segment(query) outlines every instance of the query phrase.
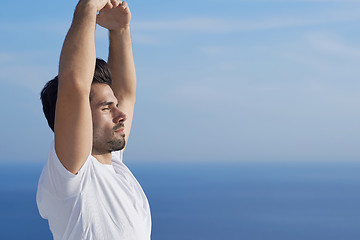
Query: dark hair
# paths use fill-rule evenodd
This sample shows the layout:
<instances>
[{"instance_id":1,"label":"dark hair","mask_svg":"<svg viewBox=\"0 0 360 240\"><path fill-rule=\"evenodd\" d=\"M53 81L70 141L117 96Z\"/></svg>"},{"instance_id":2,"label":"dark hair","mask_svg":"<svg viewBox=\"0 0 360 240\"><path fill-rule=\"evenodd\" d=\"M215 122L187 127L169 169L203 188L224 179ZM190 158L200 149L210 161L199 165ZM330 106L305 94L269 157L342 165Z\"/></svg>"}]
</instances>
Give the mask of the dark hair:
<instances>
[{"instance_id":1,"label":"dark hair","mask_svg":"<svg viewBox=\"0 0 360 240\"><path fill-rule=\"evenodd\" d=\"M43 107L43 111L47 120L49 127L54 131L55 112L56 106L58 87L58 75L55 78L47 82L41 92L41 99ZM96 61L94 75L93 79L92 84L97 83L106 84L111 86L112 80L111 74L109 68L107 64L104 60L97 58Z\"/></svg>"}]
</instances>

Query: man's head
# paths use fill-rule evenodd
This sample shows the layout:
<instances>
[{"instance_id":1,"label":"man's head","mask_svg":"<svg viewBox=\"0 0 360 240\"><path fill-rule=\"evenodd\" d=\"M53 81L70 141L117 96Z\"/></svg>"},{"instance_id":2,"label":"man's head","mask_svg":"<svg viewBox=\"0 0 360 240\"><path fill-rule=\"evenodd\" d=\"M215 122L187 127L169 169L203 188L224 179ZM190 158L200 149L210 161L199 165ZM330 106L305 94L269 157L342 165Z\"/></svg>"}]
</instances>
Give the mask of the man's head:
<instances>
[{"instance_id":1,"label":"man's head","mask_svg":"<svg viewBox=\"0 0 360 240\"><path fill-rule=\"evenodd\" d=\"M110 71L106 62L100 59L96 59L96 64L89 99L92 113L93 127L93 151L104 153L123 149L125 145L125 138L123 126L127 116L117 108L117 100L110 86L111 86L112 80ZM46 84L41 92L41 99L43 107L43 111L47 120L49 127L54 131L55 114L58 88L58 76L46 83Z\"/></svg>"},{"instance_id":2,"label":"man's head","mask_svg":"<svg viewBox=\"0 0 360 240\"><path fill-rule=\"evenodd\" d=\"M91 87L91 97L90 104L92 116L93 126L93 153L100 154L110 153L109 152L123 149L125 145L124 121L126 120L126 116L123 112L118 109L118 101L109 85L104 84L94 83Z\"/></svg>"}]
</instances>

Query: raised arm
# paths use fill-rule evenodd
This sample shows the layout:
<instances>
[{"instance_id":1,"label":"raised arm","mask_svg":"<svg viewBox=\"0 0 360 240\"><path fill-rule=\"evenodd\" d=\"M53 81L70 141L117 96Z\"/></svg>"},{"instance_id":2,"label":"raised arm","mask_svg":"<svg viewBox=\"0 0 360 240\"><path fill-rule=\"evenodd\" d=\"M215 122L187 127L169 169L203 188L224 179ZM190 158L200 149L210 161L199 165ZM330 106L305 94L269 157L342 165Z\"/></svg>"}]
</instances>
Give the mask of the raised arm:
<instances>
[{"instance_id":1,"label":"raised arm","mask_svg":"<svg viewBox=\"0 0 360 240\"><path fill-rule=\"evenodd\" d=\"M64 42L60 58L59 69L59 79L58 96L56 106L54 131L55 135L55 149L59 159L65 168L74 174L77 173L85 162L92 148L92 120L89 99L90 90L94 72L96 58L95 49L95 31L97 11L102 9L105 6L111 7L111 3L106 0L80 0L75 11L72 24L68 32Z\"/></svg>"},{"instance_id":2,"label":"raised arm","mask_svg":"<svg viewBox=\"0 0 360 240\"><path fill-rule=\"evenodd\" d=\"M119 1L112 9L105 8L100 12L97 20L98 24L110 30L110 40L109 57L108 62L113 80L112 89L119 102L119 109L126 114L127 118L125 125L125 138L127 143L130 132L136 96L136 75L132 49L132 45L130 31L131 12L126 2Z\"/></svg>"}]
</instances>

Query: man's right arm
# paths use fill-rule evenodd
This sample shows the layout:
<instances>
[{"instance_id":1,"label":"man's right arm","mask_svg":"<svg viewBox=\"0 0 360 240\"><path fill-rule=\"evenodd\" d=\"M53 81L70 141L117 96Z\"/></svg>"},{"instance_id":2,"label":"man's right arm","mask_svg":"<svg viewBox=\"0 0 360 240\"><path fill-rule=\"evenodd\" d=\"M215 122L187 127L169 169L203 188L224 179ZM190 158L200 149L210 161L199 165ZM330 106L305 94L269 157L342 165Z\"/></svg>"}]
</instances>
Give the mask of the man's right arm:
<instances>
[{"instance_id":1,"label":"man's right arm","mask_svg":"<svg viewBox=\"0 0 360 240\"><path fill-rule=\"evenodd\" d=\"M59 67L59 79L58 96L56 106L54 131L55 135L55 150L58 157L64 167L75 175L80 170L90 153L92 146L92 121L89 97L94 71L96 58L95 47L95 37L96 15L98 10L102 9L105 5L110 3L106 0L80 0L76 8L72 24L65 39L61 53Z\"/></svg>"}]
</instances>

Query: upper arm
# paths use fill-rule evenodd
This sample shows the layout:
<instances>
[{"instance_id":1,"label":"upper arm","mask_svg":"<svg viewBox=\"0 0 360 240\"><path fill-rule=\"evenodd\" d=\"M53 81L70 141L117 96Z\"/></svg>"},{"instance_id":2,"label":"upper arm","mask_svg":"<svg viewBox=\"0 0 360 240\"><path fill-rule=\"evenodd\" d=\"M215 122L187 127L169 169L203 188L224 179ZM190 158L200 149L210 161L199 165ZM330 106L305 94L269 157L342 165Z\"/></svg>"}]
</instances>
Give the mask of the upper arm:
<instances>
[{"instance_id":1,"label":"upper arm","mask_svg":"<svg viewBox=\"0 0 360 240\"><path fill-rule=\"evenodd\" d=\"M91 111L89 101L89 95L85 92L77 91L76 88L63 86L59 85L58 96L56 106L54 131L55 135L55 149L60 161L67 170L74 174L76 174L81 168L85 162L91 151L92 145L92 122Z\"/></svg>"},{"instance_id":2,"label":"upper arm","mask_svg":"<svg viewBox=\"0 0 360 240\"><path fill-rule=\"evenodd\" d=\"M110 31L110 37L109 60L108 62L113 81L111 86L115 95L118 100L119 104L119 109L125 113L127 117L127 119L124 124L125 124L125 137L126 143L128 140L132 124L136 94L136 74L131 41L130 28L127 28L123 31Z\"/></svg>"},{"instance_id":3,"label":"upper arm","mask_svg":"<svg viewBox=\"0 0 360 240\"><path fill-rule=\"evenodd\" d=\"M94 75L95 59L95 41L94 37L95 31L97 8L87 1L80 1L77 6L75 11L73 20L64 42L60 57L59 68L59 81L58 94L55 113L54 131L55 135L55 150L60 161L66 169L75 174L80 170L90 153L92 148L92 120L89 99L91 84Z\"/></svg>"},{"instance_id":4,"label":"upper arm","mask_svg":"<svg viewBox=\"0 0 360 240\"><path fill-rule=\"evenodd\" d=\"M134 109L135 101L131 99L119 99L118 97L119 103L118 107L126 116L126 120L124 123L125 141L127 145L128 141L131 129L134 111Z\"/></svg>"}]
</instances>

